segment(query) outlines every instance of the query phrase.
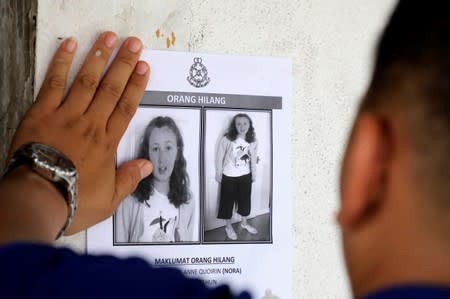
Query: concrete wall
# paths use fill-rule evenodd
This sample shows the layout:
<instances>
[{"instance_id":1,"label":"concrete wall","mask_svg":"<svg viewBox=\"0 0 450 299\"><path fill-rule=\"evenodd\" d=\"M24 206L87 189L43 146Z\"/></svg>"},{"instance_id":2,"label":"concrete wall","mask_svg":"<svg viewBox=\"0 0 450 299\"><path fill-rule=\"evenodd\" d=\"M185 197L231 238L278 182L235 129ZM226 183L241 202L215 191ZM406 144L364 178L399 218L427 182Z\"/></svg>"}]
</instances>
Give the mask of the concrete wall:
<instances>
[{"instance_id":1,"label":"concrete wall","mask_svg":"<svg viewBox=\"0 0 450 299\"><path fill-rule=\"evenodd\" d=\"M293 62L293 129L292 140L293 154L292 177L294 198L292 208L294 219L293 235L295 246L293 261L293 298L348 298L349 294L340 247L339 231L334 218L338 205L338 181L339 165L344 145L358 101L366 86L371 72L372 50L377 37L395 1L387 0L233 0L226 1L202 0L182 1L176 0L39 0L36 69L36 85L40 85L53 50L59 42L58 37L76 36L80 45L74 69L81 63L81 58L98 33L107 29L117 31L121 36L138 35L144 42L147 48L249 55L264 55L290 57ZM85 242L83 233L61 242L79 250L83 250ZM176 40L172 46L172 31Z\"/></svg>"}]
</instances>

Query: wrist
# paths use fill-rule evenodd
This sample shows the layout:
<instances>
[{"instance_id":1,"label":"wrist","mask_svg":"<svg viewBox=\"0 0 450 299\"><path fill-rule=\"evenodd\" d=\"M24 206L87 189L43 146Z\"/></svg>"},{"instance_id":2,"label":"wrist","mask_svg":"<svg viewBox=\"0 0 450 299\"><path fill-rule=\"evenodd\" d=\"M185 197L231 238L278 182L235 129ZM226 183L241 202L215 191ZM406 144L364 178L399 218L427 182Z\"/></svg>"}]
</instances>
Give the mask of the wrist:
<instances>
[{"instance_id":1,"label":"wrist","mask_svg":"<svg viewBox=\"0 0 450 299\"><path fill-rule=\"evenodd\" d=\"M65 223L68 213L68 208L63 195L56 185L37 174L28 165L23 165L12 171L0 181L0 227L4 228L2 233L0 233L0 243L8 243L16 241L31 241L52 242Z\"/></svg>"}]
</instances>

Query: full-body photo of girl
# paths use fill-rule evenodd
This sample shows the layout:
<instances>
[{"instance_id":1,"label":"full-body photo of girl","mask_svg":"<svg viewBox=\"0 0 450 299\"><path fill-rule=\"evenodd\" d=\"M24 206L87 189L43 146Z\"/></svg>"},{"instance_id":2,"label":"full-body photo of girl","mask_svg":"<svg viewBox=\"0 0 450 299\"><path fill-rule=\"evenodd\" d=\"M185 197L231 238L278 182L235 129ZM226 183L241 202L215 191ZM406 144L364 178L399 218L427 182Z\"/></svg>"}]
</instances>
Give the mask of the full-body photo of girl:
<instances>
[{"instance_id":1,"label":"full-body photo of girl","mask_svg":"<svg viewBox=\"0 0 450 299\"><path fill-rule=\"evenodd\" d=\"M216 181L221 184L220 191L220 198L217 218L224 219L226 223L225 230L227 237L232 240L237 240L238 236L232 226L231 220L235 206L237 207L237 212L241 217L241 227L252 234L258 234L257 230L246 221L251 210L251 202L252 184L256 177L257 145L254 126L251 119L247 114L239 113L234 116L228 128L227 132L220 141L217 152L216 159Z\"/></svg>"}]
</instances>

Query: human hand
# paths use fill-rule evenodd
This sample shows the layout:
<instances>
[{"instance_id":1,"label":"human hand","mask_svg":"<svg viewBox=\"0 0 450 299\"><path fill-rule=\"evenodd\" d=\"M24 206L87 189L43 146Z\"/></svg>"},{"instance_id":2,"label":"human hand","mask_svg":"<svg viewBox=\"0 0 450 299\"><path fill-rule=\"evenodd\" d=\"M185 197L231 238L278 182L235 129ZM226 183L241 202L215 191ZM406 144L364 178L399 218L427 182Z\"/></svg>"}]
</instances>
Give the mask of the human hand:
<instances>
[{"instance_id":1,"label":"human hand","mask_svg":"<svg viewBox=\"0 0 450 299\"><path fill-rule=\"evenodd\" d=\"M76 233L110 216L122 200L135 189L140 180L152 172L151 162L144 160L135 160L124 164L116 171L115 164L115 154L119 142L137 108L146 86L149 76L149 66L143 61L138 61L143 45L137 38L131 37L125 41L102 80L101 75L117 43L117 35L111 32L104 32L98 39L88 54L67 95L62 102L68 73L76 48L76 42L72 39L65 40L56 52L50 64L44 81L35 102L25 116L15 134L9 153L9 158L23 144L34 142L46 144L64 153L75 165L79 174L78 187L78 209L74 219L66 234Z\"/></svg>"},{"instance_id":2,"label":"human hand","mask_svg":"<svg viewBox=\"0 0 450 299\"><path fill-rule=\"evenodd\" d=\"M218 173L217 173L215 177L216 181L219 183L221 183L222 178L222 174Z\"/></svg>"}]
</instances>

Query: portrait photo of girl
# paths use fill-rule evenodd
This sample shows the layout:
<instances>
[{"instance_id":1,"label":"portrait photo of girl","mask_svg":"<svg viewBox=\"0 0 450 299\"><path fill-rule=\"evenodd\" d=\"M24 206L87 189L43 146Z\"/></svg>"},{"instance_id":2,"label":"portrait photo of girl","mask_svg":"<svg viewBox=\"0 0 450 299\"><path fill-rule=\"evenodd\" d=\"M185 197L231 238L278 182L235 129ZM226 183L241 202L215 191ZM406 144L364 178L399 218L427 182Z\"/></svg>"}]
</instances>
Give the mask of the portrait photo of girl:
<instances>
[{"instance_id":1,"label":"portrait photo of girl","mask_svg":"<svg viewBox=\"0 0 450 299\"><path fill-rule=\"evenodd\" d=\"M210 144L214 137L211 127L217 127L217 121L222 118L225 129L220 130L219 137L216 141L214 153L214 169L206 168L205 172L213 173L217 185L216 196L207 182L207 185L206 207L207 213L205 227L205 241L237 241L241 242L266 241L270 239L271 169L270 114L265 112L251 112L211 110L207 112L206 121L206 144ZM208 162L208 151L205 148L205 158ZM211 219L211 213L215 214L216 219ZM257 128L253 119L257 120L259 130ZM261 133L261 141L259 137L259 132Z\"/></svg>"},{"instance_id":2,"label":"portrait photo of girl","mask_svg":"<svg viewBox=\"0 0 450 299\"><path fill-rule=\"evenodd\" d=\"M183 135L177 122L182 112L172 109L164 114L151 118L143 129L136 149L137 155L133 158L141 158L150 160L153 165L153 171L151 175L141 181L133 194L126 198L116 211L115 218L115 243L161 243L194 242L199 240L198 233L199 222L198 217L198 198L193 191L190 177L188 173L188 160L185 155L185 147ZM184 123L195 122L189 126L193 129L197 126L197 133L193 130L194 136L199 135L199 112L192 113L198 117L190 120L185 115L181 117L185 119ZM155 114L155 109L142 109L149 114ZM198 168L198 156L191 155ZM146 119L138 115L137 120Z\"/></svg>"}]
</instances>

